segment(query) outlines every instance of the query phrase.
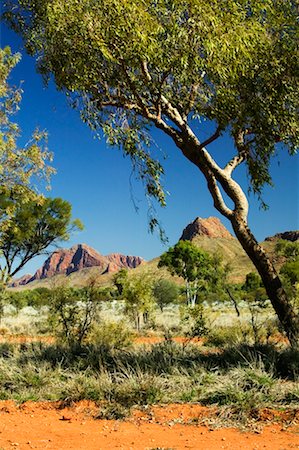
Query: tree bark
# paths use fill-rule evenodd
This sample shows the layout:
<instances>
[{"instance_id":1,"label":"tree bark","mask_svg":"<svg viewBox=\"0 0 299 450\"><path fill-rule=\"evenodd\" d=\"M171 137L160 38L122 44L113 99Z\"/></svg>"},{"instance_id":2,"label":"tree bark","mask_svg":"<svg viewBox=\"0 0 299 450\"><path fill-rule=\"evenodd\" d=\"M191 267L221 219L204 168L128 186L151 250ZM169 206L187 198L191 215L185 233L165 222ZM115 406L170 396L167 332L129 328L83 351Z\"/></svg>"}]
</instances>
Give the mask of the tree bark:
<instances>
[{"instance_id":1,"label":"tree bark","mask_svg":"<svg viewBox=\"0 0 299 450\"><path fill-rule=\"evenodd\" d=\"M255 266L262 279L263 283L272 305L281 323L292 346L296 348L299 344L299 318L293 309L284 290L280 279L272 263L261 246L257 241L250 230L246 222L235 216L233 216L231 222L236 235L243 248Z\"/></svg>"},{"instance_id":2,"label":"tree bark","mask_svg":"<svg viewBox=\"0 0 299 450\"><path fill-rule=\"evenodd\" d=\"M238 159L234 158L224 169L220 168L205 148L203 148L192 132L188 130L186 140L177 143L186 158L198 167L205 177L207 181L208 187L214 201L214 205L217 210L231 222L237 238L245 251L253 263L261 277L267 293L273 307L292 346L299 347L299 318L292 306L283 287L280 279L272 263L261 246L257 241L249 228L247 223L248 209L248 200L240 185L231 177L232 171L236 166L235 162ZM229 208L226 203L220 190L218 184L219 184L227 195L234 203L234 208ZM238 162L242 162L242 157Z\"/></svg>"}]
</instances>

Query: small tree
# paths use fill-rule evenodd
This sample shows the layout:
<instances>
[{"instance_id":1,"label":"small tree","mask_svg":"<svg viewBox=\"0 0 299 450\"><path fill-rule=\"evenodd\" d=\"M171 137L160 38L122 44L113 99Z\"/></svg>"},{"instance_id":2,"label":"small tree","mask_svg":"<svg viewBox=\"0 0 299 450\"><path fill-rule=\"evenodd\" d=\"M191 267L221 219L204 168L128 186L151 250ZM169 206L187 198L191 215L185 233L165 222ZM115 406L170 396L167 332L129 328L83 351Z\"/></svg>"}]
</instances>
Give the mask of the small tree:
<instances>
[{"instance_id":1,"label":"small tree","mask_svg":"<svg viewBox=\"0 0 299 450\"><path fill-rule=\"evenodd\" d=\"M168 305L176 302L178 298L179 292L178 286L173 282L169 280L165 279L161 279L154 282L153 289L153 295L162 313L164 308Z\"/></svg>"},{"instance_id":2,"label":"small tree","mask_svg":"<svg viewBox=\"0 0 299 450\"><path fill-rule=\"evenodd\" d=\"M71 219L71 206L68 202L58 198L46 198L29 200L25 203L18 203L19 195L6 197L5 194L0 192L2 203L6 204L11 203L13 212L7 220L2 222L0 230L0 273L2 281L6 282L25 266L25 264L34 257L41 254L47 247L56 243L62 240L68 240L70 231L77 229L81 229L82 225L80 221Z\"/></svg>"},{"instance_id":3,"label":"small tree","mask_svg":"<svg viewBox=\"0 0 299 450\"><path fill-rule=\"evenodd\" d=\"M52 156L48 151L46 145L46 133L35 131L30 142L23 148L18 147L17 142L20 132L18 125L11 121L11 116L18 111L21 98L22 91L10 86L7 81L11 71L21 57L17 54L13 55L8 47L0 50L0 277L2 282L6 283L13 276L31 259L45 250L49 245L68 238L68 232L73 228L82 228L80 221L71 221L71 207L69 203L60 199L50 199L38 194L32 187L33 178L45 178L48 182L50 175L55 171L46 163L52 160Z\"/></svg>"},{"instance_id":4,"label":"small tree","mask_svg":"<svg viewBox=\"0 0 299 450\"><path fill-rule=\"evenodd\" d=\"M187 305L194 307L200 293L207 290L210 282L212 281L214 273L214 266L215 260L205 252L197 247L189 241L179 241L175 246L170 248L167 252L162 255L158 264L158 267L167 267L171 274L179 276L183 278L185 282L187 302Z\"/></svg>"},{"instance_id":5,"label":"small tree","mask_svg":"<svg viewBox=\"0 0 299 450\"><path fill-rule=\"evenodd\" d=\"M246 301L250 314L250 320L253 333L254 339L255 344L259 344L261 336L261 332L265 327L265 321L260 321L260 313L264 310L269 306L269 300L261 279L259 275L255 272L251 272L246 275L246 279L244 284L242 288L243 290L243 295L241 295Z\"/></svg>"},{"instance_id":6,"label":"small tree","mask_svg":"<svg viewBox=\"0 0 299 450\"><path fill-rule=\"evenodd\" d=\"M295 309L298 314L299 306L299 241L291 242L284 240L280 240L277 244L275 249L278 255L283 255L286 259L280 270L284 283L285 288L293 302Z\"/></svg>"},{"instance_id":7,"label":"small tree","mask_svg":"<svg viewBox=\"0 0 299 450\"><path fill-rule=\"evenodd\" d=\"M134 276L128 277L124 280L122 287L122 291L121 298L123 298L125 303L124 311L132 318L135 324L136 330L139 332L142 326L142 322L147 323L153 310L154 300L152 292L152 280L147 276L138 276Z\"/></svg>"},{"instance_id":8,"label":"small tree","mask_svg":"<svg viewBox=\"0 0 299 450\"><path fill-rule=\"evenodd\" d=\"M80 290L64 287L56 287L51 291L50 298L50 322L56 335L69 345L82 345L91 330L93 324L97 318L100 310L100 301L97 288L94 286L89 286Z\"/></svg>"},{"instance_id":9,"label":"small tree","mask_svg":"<svg viewBox=\"0 0 299 450\"><path fill-rule=\"evenodd\" d=\"M117 290L118 295L122 295L124 288L128 281L128 270L126 269L120 269L113 277L113 283L115 286Z\"/></svg>"},{"instance_id":10,"label":"small tree","mask_svg":"<svg viewBox=\"0 0 299 450\"><path fill-rule=\"evenodd\" d=\"M19 125L11 121L11 118L19 109L22 94L22 90L9 85L8 80L11 71L20 59L20 54L13 55L9 47L0 50L0 186L1 190L0 201L1 210L0 221L0 227L3 220L7 219L13 211L13 204L7 201L10 195L18 195L18 203L25 203L29 200L40 197L32 188L32 181L34 177L47 180L55 170L46 163L52 161L52 154L48 151L46 146L47 136L45 132L35 131L27 145L23 147L19 147L17 143L20 133Z\"/></svg>"}]
</instances>

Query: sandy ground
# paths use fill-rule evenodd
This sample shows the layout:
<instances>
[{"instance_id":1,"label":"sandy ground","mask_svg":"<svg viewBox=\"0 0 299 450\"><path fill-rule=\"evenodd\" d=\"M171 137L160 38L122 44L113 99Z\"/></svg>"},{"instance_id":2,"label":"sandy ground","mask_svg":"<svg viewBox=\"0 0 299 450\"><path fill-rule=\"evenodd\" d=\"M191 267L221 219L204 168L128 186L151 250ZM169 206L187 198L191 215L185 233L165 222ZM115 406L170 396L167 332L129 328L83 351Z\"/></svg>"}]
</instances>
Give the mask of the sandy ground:
<instances>
[{"instance_id":1,"label":"sandy ground","mask_svg":"<svg viewBox=\"0 0 299 450\"><path fill-rule=\"evenodd\" d=\"M299 449L299 414L286 416L282 418L278 412L268 411L261 412L262 421L258 422L252 431L243 432L232 428L217 428L211 425L211 418L215 414L212 408L206 408L199 405L178 405L158 406L149 408L145 411L135 411L131 417L125 421L103 420L92 419L98 408L90 402L81 402L70 408L62 408L56 403L37 403L29 402L17 407L13 401L1 401L0 406L0 450L16 448L27 450L31 449L80 450L118 449L163 450L178 449L215 450L221 449L236 450L260 450L264 449L279 450ZM206 425L198 425L205 417L207 421ZM271 419L271 424L267 423Z\"/></svg>"},{"instance_id":2,"label":"sandy ground","mask_svg":"<svg viewBox=\"0 0 299 450\"><path fill-rule=\"evenodd\" d=\"M0 343L6 343L4 342L15 343L19 343L23 344L24 343L39 342L51 344L55 343L55 338L51 336L39 336L17 335L10 335L6 335L0 336ZM151 345L165 341L165 337L155 336L141 336L134 339L134 344L144 345ZM203 344L204 340L199 338L189 339L183 337L173 337L172 340L178 343L186 343L191 342L197 344Z\"/></svg>"}]
</instances>

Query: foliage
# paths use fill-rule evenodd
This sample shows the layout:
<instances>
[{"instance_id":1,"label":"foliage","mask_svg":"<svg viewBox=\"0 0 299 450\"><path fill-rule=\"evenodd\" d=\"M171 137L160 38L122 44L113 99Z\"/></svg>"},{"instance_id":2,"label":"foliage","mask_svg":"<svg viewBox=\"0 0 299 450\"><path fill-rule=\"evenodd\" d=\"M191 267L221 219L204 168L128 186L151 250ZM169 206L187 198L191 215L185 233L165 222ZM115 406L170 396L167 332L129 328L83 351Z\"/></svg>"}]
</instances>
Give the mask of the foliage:
<instances>
[{"instance_id":1,"label":"foliage","mask_svg":"<svg viewBox=\"0 0 299 450\"><path fill-rule=\"evenodd\" d=\"M164 279L160 279L155 281L153 285L153 295L155 298L157 304L161 310L162 313L164 308L168 305L177 301L179 293L178 287L175 283L170 280Z\"/></svg>"},{"instance_id":2,"label":"foliage","mask_svg":"<svg viewBox=\"0 0 299 450\"><path fill-rule=\"evenodd\" d=\"M293 242L286 240L279 240L276 245L275 248L275 252L279 255L281 255L285 257L289 262L293 262L298 260L299 258L299 242L297 241Z\"/></svg>"},{"instance_id":3,"label":"foliage","mask_svg":"<svg viewBox=\"0 0 299 450\"><path fill-rule=\"evenodd\" d=\"M12 277L30 260L35 256L41 254L49 245L54 244L60 241L69 239L69 232L75 229L82 229L82 223L78 220L72 220L71 215L71 205L66 201L59 198L43 198L42 201L36 200L29 200L25 203L19 201L19 194L16 198L11 196L7 197L2 192L1 199L3 203L6 198L6 204L10 203L14 205L12 214L8 220L2 223L2 232L0 232L0 253L6 264L0 265L1 276L3 281L7 281L11 277Z\"/></svg>"},{"instance_id":4,"label":"foliage","mask_svg":"<svg viewBox=\"0 0 299 450\"><path fill-rule=\"evenodd\" d=\"M75 290L71 288L58 287L53 289L51 293L50 315L49 317L52 327L56 335L69 345L77 344L81 346L90 332L98 316L100 305L97 289L93 286L88 287L80 290Z\"/></svg>"},{"instance_id":5,"label":"foliage","mask_svg":"<svg viewBox=\"0 0 299 450\"><path fill-rule=\"evenodd\" d=\"M60 199L50 199L38 194L33 188L33 183L42 178L49 180L50 175L55 171L46 164L53 159L46 147L46 136L44 132L35 131L30 142L23 148L18 147L17 142L20 132L18 125L10 120L11 115L18 111L22 93L21 89L9 86L8 78L12 69L20 59L20 54L12 55L10 48L0 49L0 257L6 262L0 265L1 281L6 282L20 270L30 259L39 254L50 245L62 239L68 239L68 233L72 227L82 228L80 221L71 221L71 207L69 203Z\"/></svg>"},{"instance_id":6,"label":"foliage","mask_svg":"<svg viewBox=\"0 0 299 450\"><path fill-rule=\"evenodd\" d=\"M117 289L118 294L121 296L123 292L125 286L128 280L128 273L127 269L120 269L113 277L113 283Z\"/></svg>"},{"instance_id":7,"label":"foliage","mask_svg":"<svg viewBox=\"0 0 299 450\"><path fill-rule=\"evenodd\" d=\"M156 2L135 0L130 2L107 0L97 3L91 0L80 2L76 0L53 1L11 0L5 2L4 13L7 20L23 35L28 53L38 56L38 69L45 76L53 73L58 87L66 91L74 101L74 106L81 109L83 119L94 129L103 127L109 143L121 146L130 157L146 184L148 193L157 197L163 204L164 198L159 182L162 169L144 148L148 142L147 126L150 122L167 131L163 118L168 114L167 107L168 103L177 109L186 123L193 117L215 120L219 134L228 129L237 142L239 129L246 133L246 161L254 190L259 191L264 182L270 182L268 165L278 140L293 152L298 144L297 88L298 90L296 38L297 32L296 1L256 0L252 2L221 0L209 3L199 0L189 0L185 2L160 0Z\"/></svg>"},{"instance_id":8,"label":"foliage","mask_svg":"<svg viewBox=\"0 0 299 450\"><path fill-rule=\"evenodd\" d=\"M170 248L167 252L161 255L158 267L167 267L171 274L179 276L185 280L186 286L187 305L194 306L198 302L200 293L208 291L209 287L214 285L216 287L219 278L219 274L218 270L220 266L220 260L215 256L211 256L188 241L179 241L175 246Z\"/></svg>"},{"instance_id":9,"label":"foliage","mask_svg":"<svg viewBox=\"0 0 299 450\"><path fill-rule=\"evenodd\" d=\"M280 272L290 283L293 287L296 283L299 283L299 258L295 261L286 262L281 269Z\"/></svg>"},{"instance_id":10,"label":"foliage","mask_svg":"<svg viewBox=\"0 0 299 450\"><path fill-rule=\"evenodd\" d=\"M144 323L147 323L153 310L154 300L152 290L152 281L151 277L144 275L140 276L136 275L128 277L128 271L124 270L120 270L114 277L114 282L118 290L120 296L125 302L124 312L134 321L136 329L140 331L142 324L142 318Z\"/></svg>"},{"instance_id":11,"label":"foliage","mask_svg":"<svg viewBox=\"0 0 299 450\"><path fill-rule=\"evenodd\" d=\"M259 288L262 286L262 281L259 275L255 272L251 272L246 275L246 279L244 284L242 289L248 292Z\"/></svg>"},{"instance_id":12,"label":"foliage","mask_svg":"<svg viewBox=\"0 0 299 450\"><path fill-rule=\"evenodd\" d=\"M55 171L46 163L52 160L52 156L47 149L46 144L46 140L47 136L45 132L36 130L28 144L22 148L18 148L17 141L20 135L20 129L16 123L11 122L10 117L18 111L22 93L21 89L9 86L8 79L11 71L20 59L20 54L12 54L9 47L5 47L4 49L0 49L0 183L1 193L0 206L1 210L0 221L1 226L2 220L10 216L14 205L7 200L11 194L18 195L18 201L23 202L38 197L36 192L31 189L33 179L40 178L44 178L49 181L50 175Z\"/></svg>"},{"instance_id":13,"label":"foliage","mask_svg":"<svg viewBox=\"0 0 299 450\"><path fill-rule=\"evenodd\" d=\"M299 242L292 242L284 240L280 240L277 244L275 248L277 254L283 256L287 259L281 268L280 273L284 276L285 280L291 284L291 286L295 286L299 281Z\"/></svg>"},{"instance_id":14,"label":"foliage","mask_svg":"<svg viewBox=\"0 0 299 450\"><path fill-rule=\"evenodd\" d=\"M298 314L299 308L299 241L293 242L284 240L280 240L277 244L275 248L277 254L286 257L286 262L282 266L280 270L280 274L282 275L284 281L285 287L294 303L295 308Z\"/></svg>"},{"instance_id":15,"label":"foliage","mask_svg":"<svg viewBox=\"0 0 299 450\"><path fill-rule=\"evenodd\" d=\"M261 334L266 324L259 320L260 312L268 306L269 300L266 292L262 284L261 279L257 273L252 272L246 275L246 280L243 286L243 298L247 302L251 317L251 324L254 336L254 340L257 345L260 342Z\"/></svg>"},{"instance_id":16,"label":"foliage","mask_svg":"<svg viewBox=\"0 0 299 450\"><path fill-rule=\"evenodd\" d=\"M23 307L30 306L38 310L43 306L49 305L51 301L51 291L46 288L38 288L30 290L18 291L15 292L11 290L7 291L8 303L12 305L16 308L17 312L21 310Z\"/></svg>"},{"instance_id":17,"label":"foliage","mask_svg":"<svg viewBox=\"0 0 299 450\"><path fill-rule=\"evenodd\" d=\"M182 321L188 323L188 329L186 333L185 332L186 337L191 338L200 338L205 337L209 335L210 329L204 309L204 306L201 304L195 306L192 308L188 307L183 309L182 312L183 314Z\"/></svg>"},{"instance_id":18,"label":"foliage","mask_svg":"<svg viewBox=\"0 0 299 450\"><path fill-rule=\"evenodd\" d=\"M123 321L118 322L103 322L97 325L95 323L90 334L89 340L93 345L102 347L106 347L110 351L119 350L123 350L127 349L131 347L133 342L133 333L128 328Z\"/></svg>"}]
</instances>

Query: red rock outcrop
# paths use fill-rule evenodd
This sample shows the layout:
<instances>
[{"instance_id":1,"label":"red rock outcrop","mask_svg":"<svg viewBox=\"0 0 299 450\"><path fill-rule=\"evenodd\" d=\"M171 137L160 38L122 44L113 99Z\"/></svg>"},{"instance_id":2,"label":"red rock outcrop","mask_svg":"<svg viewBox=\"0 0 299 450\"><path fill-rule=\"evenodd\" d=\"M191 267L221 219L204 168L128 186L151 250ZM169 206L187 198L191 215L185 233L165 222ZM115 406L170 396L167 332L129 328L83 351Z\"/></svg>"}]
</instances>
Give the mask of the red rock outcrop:
<instances>
[{"instance_id":1,"label":"red rock outcrop","mask_svg":"<svg viewBox=\"0 0 299 450\"><path fill-rule=\"evenodd\" d=\"M30 281L52 277L53 275L60 274L64 274L68 275L73 272L80 270L87 267L100 266L105 271L107 267L107 263L106 258L92 248L85 244L79 244L67 249L61 249L53 252L45 262L41 268L37 270L35 274Z\"/></svg>"},{"instance_id":2,"label":"red rock outcrop","mask_svg":"<svg viewBox=\"0 0 299 450\"><path fill-rule=\"evenodd\" d=\"M286 240L293 242L297 242L295 241L299 240L299 230L295 230L297 231L288 231L280 233L278 233L273 236L272 236L265 238L265 241L275 241L279 239Z\"/></svg>"},{"instance_id":3,"label":"red rock outcrop","mask_svg":"<svg viewBox=\"0 0 299 450\"><path fill-rule=\"evenodd\" d=\"M25 285L32 279L32 274L26 274L21 277L12 281L9 285L11 287L15 287Z\"/></svg>"},{"instance_id":4,"label":"red rock outcrop","mask_svg":"<svg viewBox=\"0 0 299 450\"><path fill-rule=\"evenodd\" d=\"M143 258L136 256L125 255L117 253L112 253L106 256L106 258L111 262L109 263L115 264L116 267L127 268L135 268L144 262Z\"/></svg>"},{"instance_id":5,"label":"red rock outcrop","mask_svg":"<svg viewBox=\"0 0 299 450\"><path fill-rule=\"evenodd\" d=\"M67 249L60 249L53 252L44 263L42 267L38 269L34 275L27 275L18 280L13 281L11 285L13 287L21 285L25 285L35 280L49 278L55 275L60 274L68 275L73 272L81 270L85 268L94 267L99 267L101 273L107 273L116 272L122 268L133 269L145 261L137 256L128 256L117 253L113 253L106 256L102 255L91 247L85 244L79 244Z\"/></svg>"},{"instance_id":6,"label":"red rock outcrop","mask_svg":"<svg viewBox=\"0 0 299 450\"><path fill-rule=\"evenodd\" d=\"M206 236L210 238L223 238L232 240L235 239L218 218L214 217L210 217L205 219L198 217L184 229L180 240L191 240L197 236Z\"/></svg>"}]
</instances>

